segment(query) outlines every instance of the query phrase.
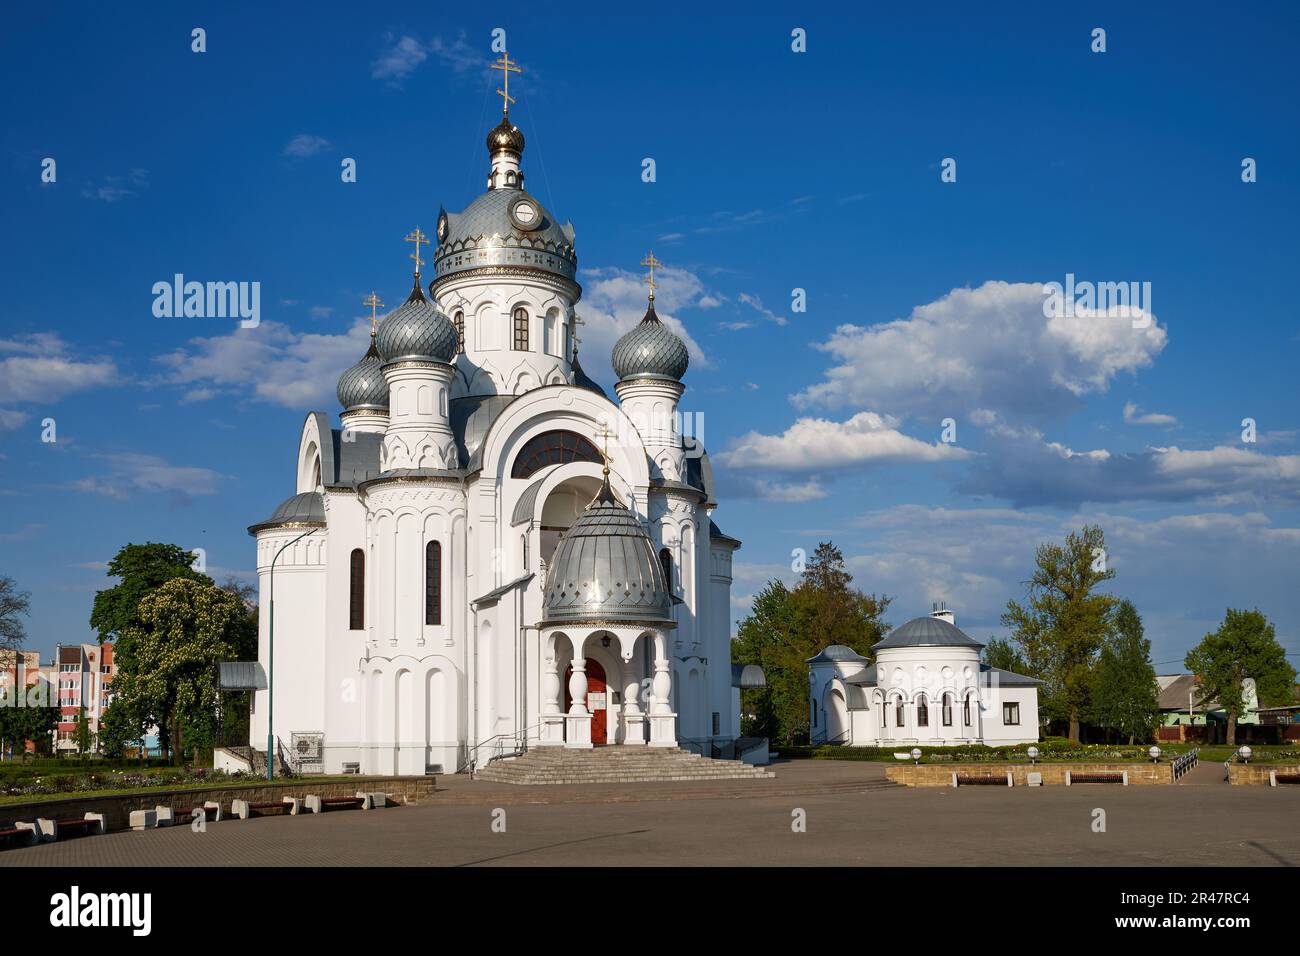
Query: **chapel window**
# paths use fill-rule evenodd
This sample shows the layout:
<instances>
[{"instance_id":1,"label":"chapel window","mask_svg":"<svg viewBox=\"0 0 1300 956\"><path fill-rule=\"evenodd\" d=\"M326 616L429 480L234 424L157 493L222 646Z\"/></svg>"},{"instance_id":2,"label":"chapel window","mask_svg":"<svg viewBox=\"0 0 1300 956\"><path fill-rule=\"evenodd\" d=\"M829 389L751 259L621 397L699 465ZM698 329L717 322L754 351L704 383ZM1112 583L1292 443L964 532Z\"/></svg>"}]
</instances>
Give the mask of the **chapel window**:
<instances>
[{"instance_id":1,"label":"chapel window","mask_svg":"<svg viewBox=\"0 0 1300 956\"><path fill-rule=\"evenodd\" d=\"M576 462L602 463L603 459L600 452L590 441L574 432L563 430L554 430L538 435L527 441L516 456L511 472L511 478L528 478L541 469L553 464L565 464Z\"/></svg>"},{"instance_id":2,"label":"chapel window","mask_svg":"<svg viewBox=\"0 0 1300 956\"><path fill-rule=\"evenodd\" d=\"M968 727L971 725L970 699L968 696L963 702L963 719L964 725Z\"/></svg>"},{"instance_id":3,"label":"chapel window","mask_svg":"<svg viewBox=\"0 0 1300 956\"><path fill-rule=\"evenodd\" d=\"M440 541L429 541L426 547L425 625L440 625L442 621L442 551Z\"/></svg>"},{"instance_id":4,"label":"chapel window","mask_svg":"<svg viewBox=\"0 0 1300 956\"><path fill-rule=\"evenodd\" d=\"M529 319L527 310L521 306L515 309L513 315L513 350L528 351L529 347Z\"/></svg>"},{"instance_id":5,"label":"chapel window","mask_svg":"<svg viewBox=\"0 0 1300 956\"><path fill-rule=\"evenodd\" d=\"M454 324L457 336L457 354L465 352L465 320L463 311L457 310L454 315Z\"/></svg>"},{"instance_id":6,"label":"chapel window","mask_svg":"<svg viewBox=\"0 0 1300 956\"><path fill-rule=\"evenodd\" d=\"M350 556L349 622L349 630L364 630L365 566L365 555L361 549L354 549Z\"/></svg>"},{"instance_id":7,"label":"chapel window","mask_svg":"<svg viewBox=\"0 0 1300 956\"><path fill-rule=\"evenodd\" d=\"M905 726L904 701L900 698L896 701L895 712L896 726L900 728Z\"/></svg>"},{"instance_id":8,"label":"chapel window","mask_svg":"<svg viewBox=\"0 0 1300 956\"><path fill-rule=\"evenodd\" d=\"M665 582L665 586L671 595L674 591L674 586L673 563L671 553L668 548L661 548L658 555Z\"/></svg>"},{"instance_id":9,"label":"chapel window","mask_svg":"<svg viewBox=\"0 0 1300 956\"><path fill-rule=\"evenodd\" d=\"M923 695L918 698L917 713L917 727L928 727L928 706L926 698Z\"/></svg>"},{"instance_id":10,"label":"chapel window","mask_svg":"<svg viewBox=\"0 0 1300 956\"><path fill-rule=\"evenodd\" d=\"M942 701L942 723L944 727L952 726L952 716L951 695L944 693Z\"/></svg>"}]
</instances>

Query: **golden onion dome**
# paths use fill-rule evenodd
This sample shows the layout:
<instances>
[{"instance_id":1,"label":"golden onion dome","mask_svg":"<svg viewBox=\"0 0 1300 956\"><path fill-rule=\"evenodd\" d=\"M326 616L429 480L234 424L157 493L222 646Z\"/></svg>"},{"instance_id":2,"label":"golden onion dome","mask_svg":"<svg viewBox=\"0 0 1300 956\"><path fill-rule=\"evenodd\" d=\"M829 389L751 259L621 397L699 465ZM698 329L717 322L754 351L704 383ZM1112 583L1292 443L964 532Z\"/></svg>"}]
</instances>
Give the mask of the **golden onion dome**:
<instances>
[{"instance_id":1,"label":"golden onion dome","mask_svg":"<svg viewBox=\"0 0 1300 956\"><path fill-rule=\"evenodd\" d=\"M494 153L500 151L507 151L521 156L526 141L520 130L509 121L508 116L503 116L502 121L488 133L486 143L489 153Z\"/></svg>"}]
</instances>

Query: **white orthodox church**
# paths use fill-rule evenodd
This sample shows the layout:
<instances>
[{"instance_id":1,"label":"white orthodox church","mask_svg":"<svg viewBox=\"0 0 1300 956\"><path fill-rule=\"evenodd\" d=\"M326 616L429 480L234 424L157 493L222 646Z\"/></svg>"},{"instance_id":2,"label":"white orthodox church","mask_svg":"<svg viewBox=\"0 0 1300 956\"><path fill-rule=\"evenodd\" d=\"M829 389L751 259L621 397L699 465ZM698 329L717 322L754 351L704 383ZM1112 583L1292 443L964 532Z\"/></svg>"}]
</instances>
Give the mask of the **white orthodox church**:
<instances>
[{"instance_id":1,"label":"white orthodox church","mask_svg":"<svg viewBox=\"0 0 1300 956\"><path fill-rule=\"evenodd\" d=\"M525 747L696 747L739 736L739 695L729 652L731 561L740 542L722 533L710 517L717 504L709 457L675 427L689 350L655 315L652 272L648 309L612 351L616 394L609 396L585 374L578 361L576 256L573 227L560 223L524 188L523 135L506 114L486 138L490 162L487 190L460 213L439 212L431 280L425 288L416 229L414 286L404 303L373 325L370 349L338 380L339 422L324 412L308 413L295 455L295 493L249 530L256 540L260 597L259 688L254 695L251 742L259 751L271 738L322 771L411 774L447 772Z\"/></svg>"},{"instance_id":2,"label":"white orthodox church","mask_svg":"<svg viewBox=\"0 0 1300 956\"><path fill-rule=\"evenodd\" d=\"M953 611L937 603L930 616L916 618L893 630L873 646L874 663L844 645L831 645L809 660L811 742L861 746L957 746L970 743L997 746L1039 741L1038 689L1043 681L990 666L979 659L983 645L956 626Z\"/></svg>"}]
</instances>

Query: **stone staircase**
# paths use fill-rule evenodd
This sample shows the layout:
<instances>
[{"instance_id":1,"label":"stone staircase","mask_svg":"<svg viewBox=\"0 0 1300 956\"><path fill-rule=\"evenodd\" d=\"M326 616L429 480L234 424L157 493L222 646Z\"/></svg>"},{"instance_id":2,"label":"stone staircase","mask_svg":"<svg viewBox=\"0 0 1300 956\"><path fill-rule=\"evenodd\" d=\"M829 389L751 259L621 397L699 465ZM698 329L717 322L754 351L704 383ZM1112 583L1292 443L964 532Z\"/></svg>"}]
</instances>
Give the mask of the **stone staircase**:
<instances>
[{"instance_id":1,"label":"stone staircase","mask_svg":"<svg viewBox=\"0 0 1300 956\"><path fill-rule=\"evenodd\" d=\"M775 778L774 772L737 761L711 759L676 748L606 746L587 750L567 749L560 747L538 747L520 756L496 761L476 773L480 781L521 785L554 784L589 784L718 780L754 780Z\"/></svg>"}]
</instances>

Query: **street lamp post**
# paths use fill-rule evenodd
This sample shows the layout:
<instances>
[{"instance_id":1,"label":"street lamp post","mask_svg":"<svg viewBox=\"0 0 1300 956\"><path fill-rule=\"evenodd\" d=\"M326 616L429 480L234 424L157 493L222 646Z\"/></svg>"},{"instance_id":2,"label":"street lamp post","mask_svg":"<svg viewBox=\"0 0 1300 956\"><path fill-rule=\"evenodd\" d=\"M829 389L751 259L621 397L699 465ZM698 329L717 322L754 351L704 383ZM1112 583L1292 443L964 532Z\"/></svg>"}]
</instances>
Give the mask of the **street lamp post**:
<instances>
[{"instance_id":1,"label":"street lamp post","mask_svg":"<svg viewBox=\"0 0 1300 956\"><path fill-rule=\"evenodd\" d=\"M312 528L281 546L271 561L269 573L269 630L268 653L268 723L267 746L267 779L271 782L274 778L274 764L275 754L273 728L274 698L273 694L274 676L274 567L279 558L288 547L319 529Z\"/></svg>"}]
</instances>

